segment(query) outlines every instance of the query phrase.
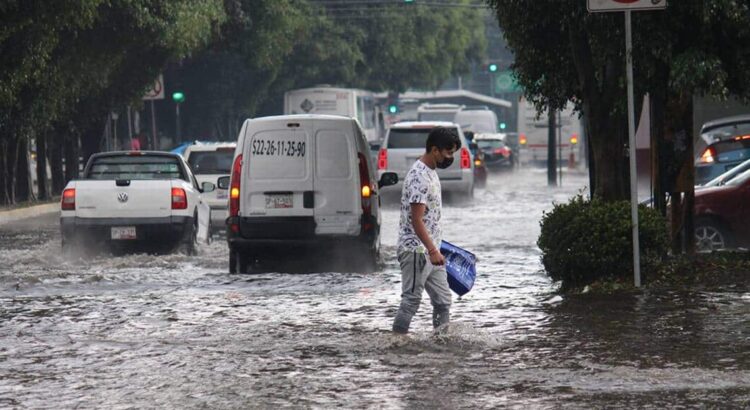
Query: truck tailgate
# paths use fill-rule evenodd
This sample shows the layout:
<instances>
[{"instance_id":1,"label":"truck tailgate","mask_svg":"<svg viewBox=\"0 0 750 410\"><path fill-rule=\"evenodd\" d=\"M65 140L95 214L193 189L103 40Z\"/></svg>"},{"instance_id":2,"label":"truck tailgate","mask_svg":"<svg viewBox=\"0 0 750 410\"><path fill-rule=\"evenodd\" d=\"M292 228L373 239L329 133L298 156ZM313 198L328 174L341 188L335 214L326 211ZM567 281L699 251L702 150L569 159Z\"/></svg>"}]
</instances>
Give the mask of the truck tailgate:
<instances>
[{"instance_id":1,"label":"truck tailgate","mask_svg":"<svg viewBox=\"0 0 750 410\"><path fill-rule=\"evenodd\" d=\"M118 186L115 180L81 180L76 183L76 216L86 218L140 218L167 217L171 215L171 190L172 184L171 180L133 180L126 186Z\"/></svg>"}]
</instances>

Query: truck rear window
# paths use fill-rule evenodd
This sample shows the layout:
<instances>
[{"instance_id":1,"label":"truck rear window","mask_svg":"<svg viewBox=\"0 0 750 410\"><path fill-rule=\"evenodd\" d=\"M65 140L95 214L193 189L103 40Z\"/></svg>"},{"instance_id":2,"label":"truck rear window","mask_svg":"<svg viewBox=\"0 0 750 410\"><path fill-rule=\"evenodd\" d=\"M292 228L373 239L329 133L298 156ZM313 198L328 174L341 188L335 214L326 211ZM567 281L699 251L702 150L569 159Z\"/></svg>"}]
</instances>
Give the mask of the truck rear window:
<instances>
[{"instance_id":1,"label":"truck rear window","mask_svg":"<svg viewBox=\"0 0 750 410\"><path fill-rule=\"evenodd\" d=\"M139 156L119 155L117 156L109 156L96 158L90 167L86 176L87 179L106 180L126 179L133 180L186 179L181 169L178 159L168 156L146 155Z\"/></svg>"},{"instance_id":2,"label":"truck rear window","mask_svg":"<svg viewBox=\"0 0 750 410\"><path fill-rule=\"evenodd\" d=\"M388 134L387 148L398 149L403 149L407 148L412 149L425 149L428 135L431 130L430 128L416 128L412 129L402 128L392 128ZM453 129L453 132L458 135L457 129Z\"/></svg>"},{"instance_id":3,"label":"truck rear window","mask_svg":"<svg viewBox=\"0 0 750 410\"><path fill-rule=\"evenodd\" d=\"M206 174L230 174L234 156L234 149L228 150L204 151L195 151L191 152L188 158L188 162L195 175Z\"/></svg>"}]
</instances>

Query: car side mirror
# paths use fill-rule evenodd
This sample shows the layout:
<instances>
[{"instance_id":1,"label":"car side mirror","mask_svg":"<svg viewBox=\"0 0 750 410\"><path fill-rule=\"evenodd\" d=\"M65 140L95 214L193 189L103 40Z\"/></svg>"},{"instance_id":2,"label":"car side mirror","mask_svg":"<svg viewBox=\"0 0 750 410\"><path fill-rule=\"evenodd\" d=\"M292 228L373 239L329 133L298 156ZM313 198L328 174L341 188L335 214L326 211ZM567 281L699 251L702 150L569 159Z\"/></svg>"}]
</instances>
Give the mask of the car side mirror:
<instances>
[{"instance_id":1,"label":"car side mirror","mask_svg":"<svg viewBox=\"0 0 750 410\"><path fill-rule=\"evenodd\" d=\"M386 172L384 173L383 173L378 183L378 187L380 188L397 184L399 179L397 174L393 172Z\"/></svg>"},{"instance_id":2,"label":"car side mirror","mask_svg":"<svg viewBox=\"0 0 750 410\"><path fill-rule=\"evenodd\" d=\"M230 184L230 177L228 176L223 176L218 178L217 183L217 187L220 189L228 189Z\"/></svg>"},{"instance_id":3,"label":"car side mirror","mask_svg":"<svg viewBox=\"0 0 750 410\"><path fill-rule=\"evenodd\" d=\"M212 192L216 189L216 185L210 182L203 182L201 185L201 192L206 193Z\"/></svg>"}]
</instances>

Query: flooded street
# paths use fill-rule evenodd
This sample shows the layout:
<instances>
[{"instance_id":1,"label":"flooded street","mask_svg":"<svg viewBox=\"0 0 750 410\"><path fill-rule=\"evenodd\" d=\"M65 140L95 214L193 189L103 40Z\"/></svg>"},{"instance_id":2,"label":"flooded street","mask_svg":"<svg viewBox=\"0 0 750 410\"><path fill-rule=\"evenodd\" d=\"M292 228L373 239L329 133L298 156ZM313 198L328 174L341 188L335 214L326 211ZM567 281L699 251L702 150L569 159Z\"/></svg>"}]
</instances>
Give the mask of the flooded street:
<instances>
[{"instance_id":1,"label":"flooded street","mask_svg":"<svg viewBox=\"0 0 750 410\"><path fill-rule=\"evenodd\" d=\"M561 297L542 269L536 244L542 212L580 192L589 179L584 175L564 174L563 187L548 191L544 171L491 175L487 190L478 190L473 204L448 206L443 210L445 239L473 251L479 256L477 284L461 301L455 297L450 332L436 337L432 332L429 300L425 298L408 337L393 336L389 330L400 299L400 276L395 255L398 212L394 207L384 210L383 254L386 265L374 274L349 273L228 275L227 271L228 246L221 239L201 248L199 255L136 255L70 260L62 258L56 216L0 227L0 408L275 408L279 407L348 408L637 408L694 407L739 408L750 406L750 294L745 286L726 291L648 292L627 295Z\"/></svg>"}]
</instances>

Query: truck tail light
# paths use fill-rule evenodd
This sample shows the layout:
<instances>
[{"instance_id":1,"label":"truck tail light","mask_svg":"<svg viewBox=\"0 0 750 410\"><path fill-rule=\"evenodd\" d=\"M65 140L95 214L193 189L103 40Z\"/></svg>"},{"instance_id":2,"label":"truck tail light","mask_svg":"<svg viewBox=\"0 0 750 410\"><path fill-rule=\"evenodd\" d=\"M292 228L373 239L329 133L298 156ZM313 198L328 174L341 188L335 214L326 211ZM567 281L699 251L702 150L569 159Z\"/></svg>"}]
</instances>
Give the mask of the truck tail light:
<instances>
[{"instance_id":1,"label":"truck tail light","mask_svg":"<svg viewBox=\"0 0 750 410\"><path fill-rule=\"evenodd\" d=\"M361 203L362 211L362 230L367 231L373 228L373 225L371 220L372 210L371 197L373 193L373 188L371 184L366 158L363 153L358 153L359 164L360 182Z\"/></svg>"},{"instance_id":2,"label":"truck tail light","mask_svg":"<svg viewBox=\"0 0 750 410\"><path fill-rule=\"evenodd\" d=\"M522 145L526 145L527 143L527 138L524 133L519 136L519 144Z\"/></svg>"},{"instance_id":3,"label":"truck tail light","mask_svg":"<svg viewBox=\"0 0 750 410\"><path fill-rule=\"evenodd\" d=\"M713 147L708 147L703 153L700 158L700 162L703 163L711 163L715 162L715 151Z\"/></svg>"},{"instance_id":4,"label":"truck tail light","mask_svg":"<svg viewBox=\"0 0 750 410\"><path fill-rule=\"evenodd\" d=\"M187 209L188 203L186 193L184 189L182 188L173 187L171 190L171 209L178 210Z\"/></svg>"},{"instance_id":5,"label":"truck tail light","mask_svg":"<svg viewBox=\"0 0 750 410\"><path fill-rule=\"evenodd\" d=\"M388 158L387 149L385 148L381 148L379 152L378 159L378 168L379 170L383 170L387 169L388 165Z\"/></svg>"},{"instance_id":6,"label":"truck tail light","mask_svg":"<svg viewBox=\"0 0 750 410\"><path fill-rule=\"evenodd\" d=\"M229 218L235 217L235 222L235 223L230 224L230 229L237 234L239 231L239 223L236 219L239 215L240 192L243 156L242 153L235 158L232 168L230 181L229 204Z\"/></svg>"},{"instance_id":7,"label":"truck tail light","mask_svg":"<svg viewBox=\"0 0 750 410\"><path fill-rule=\"evenodd\" d=\"M64 189L61 201L61 210L75 210L75 188Z\"/></svg>"},{"instance_id":8,"label":"truck tail light","mask_svg":"<svg viewBox=\"0 0 750 410\"><path fill-rule=\"evenodd\" d=\"M471 158L469 150L465 147L463 147L462 149L461 147L460 160L460 165L461 169L466 169L471 168Z\"/></svg>"}]
</instances>

